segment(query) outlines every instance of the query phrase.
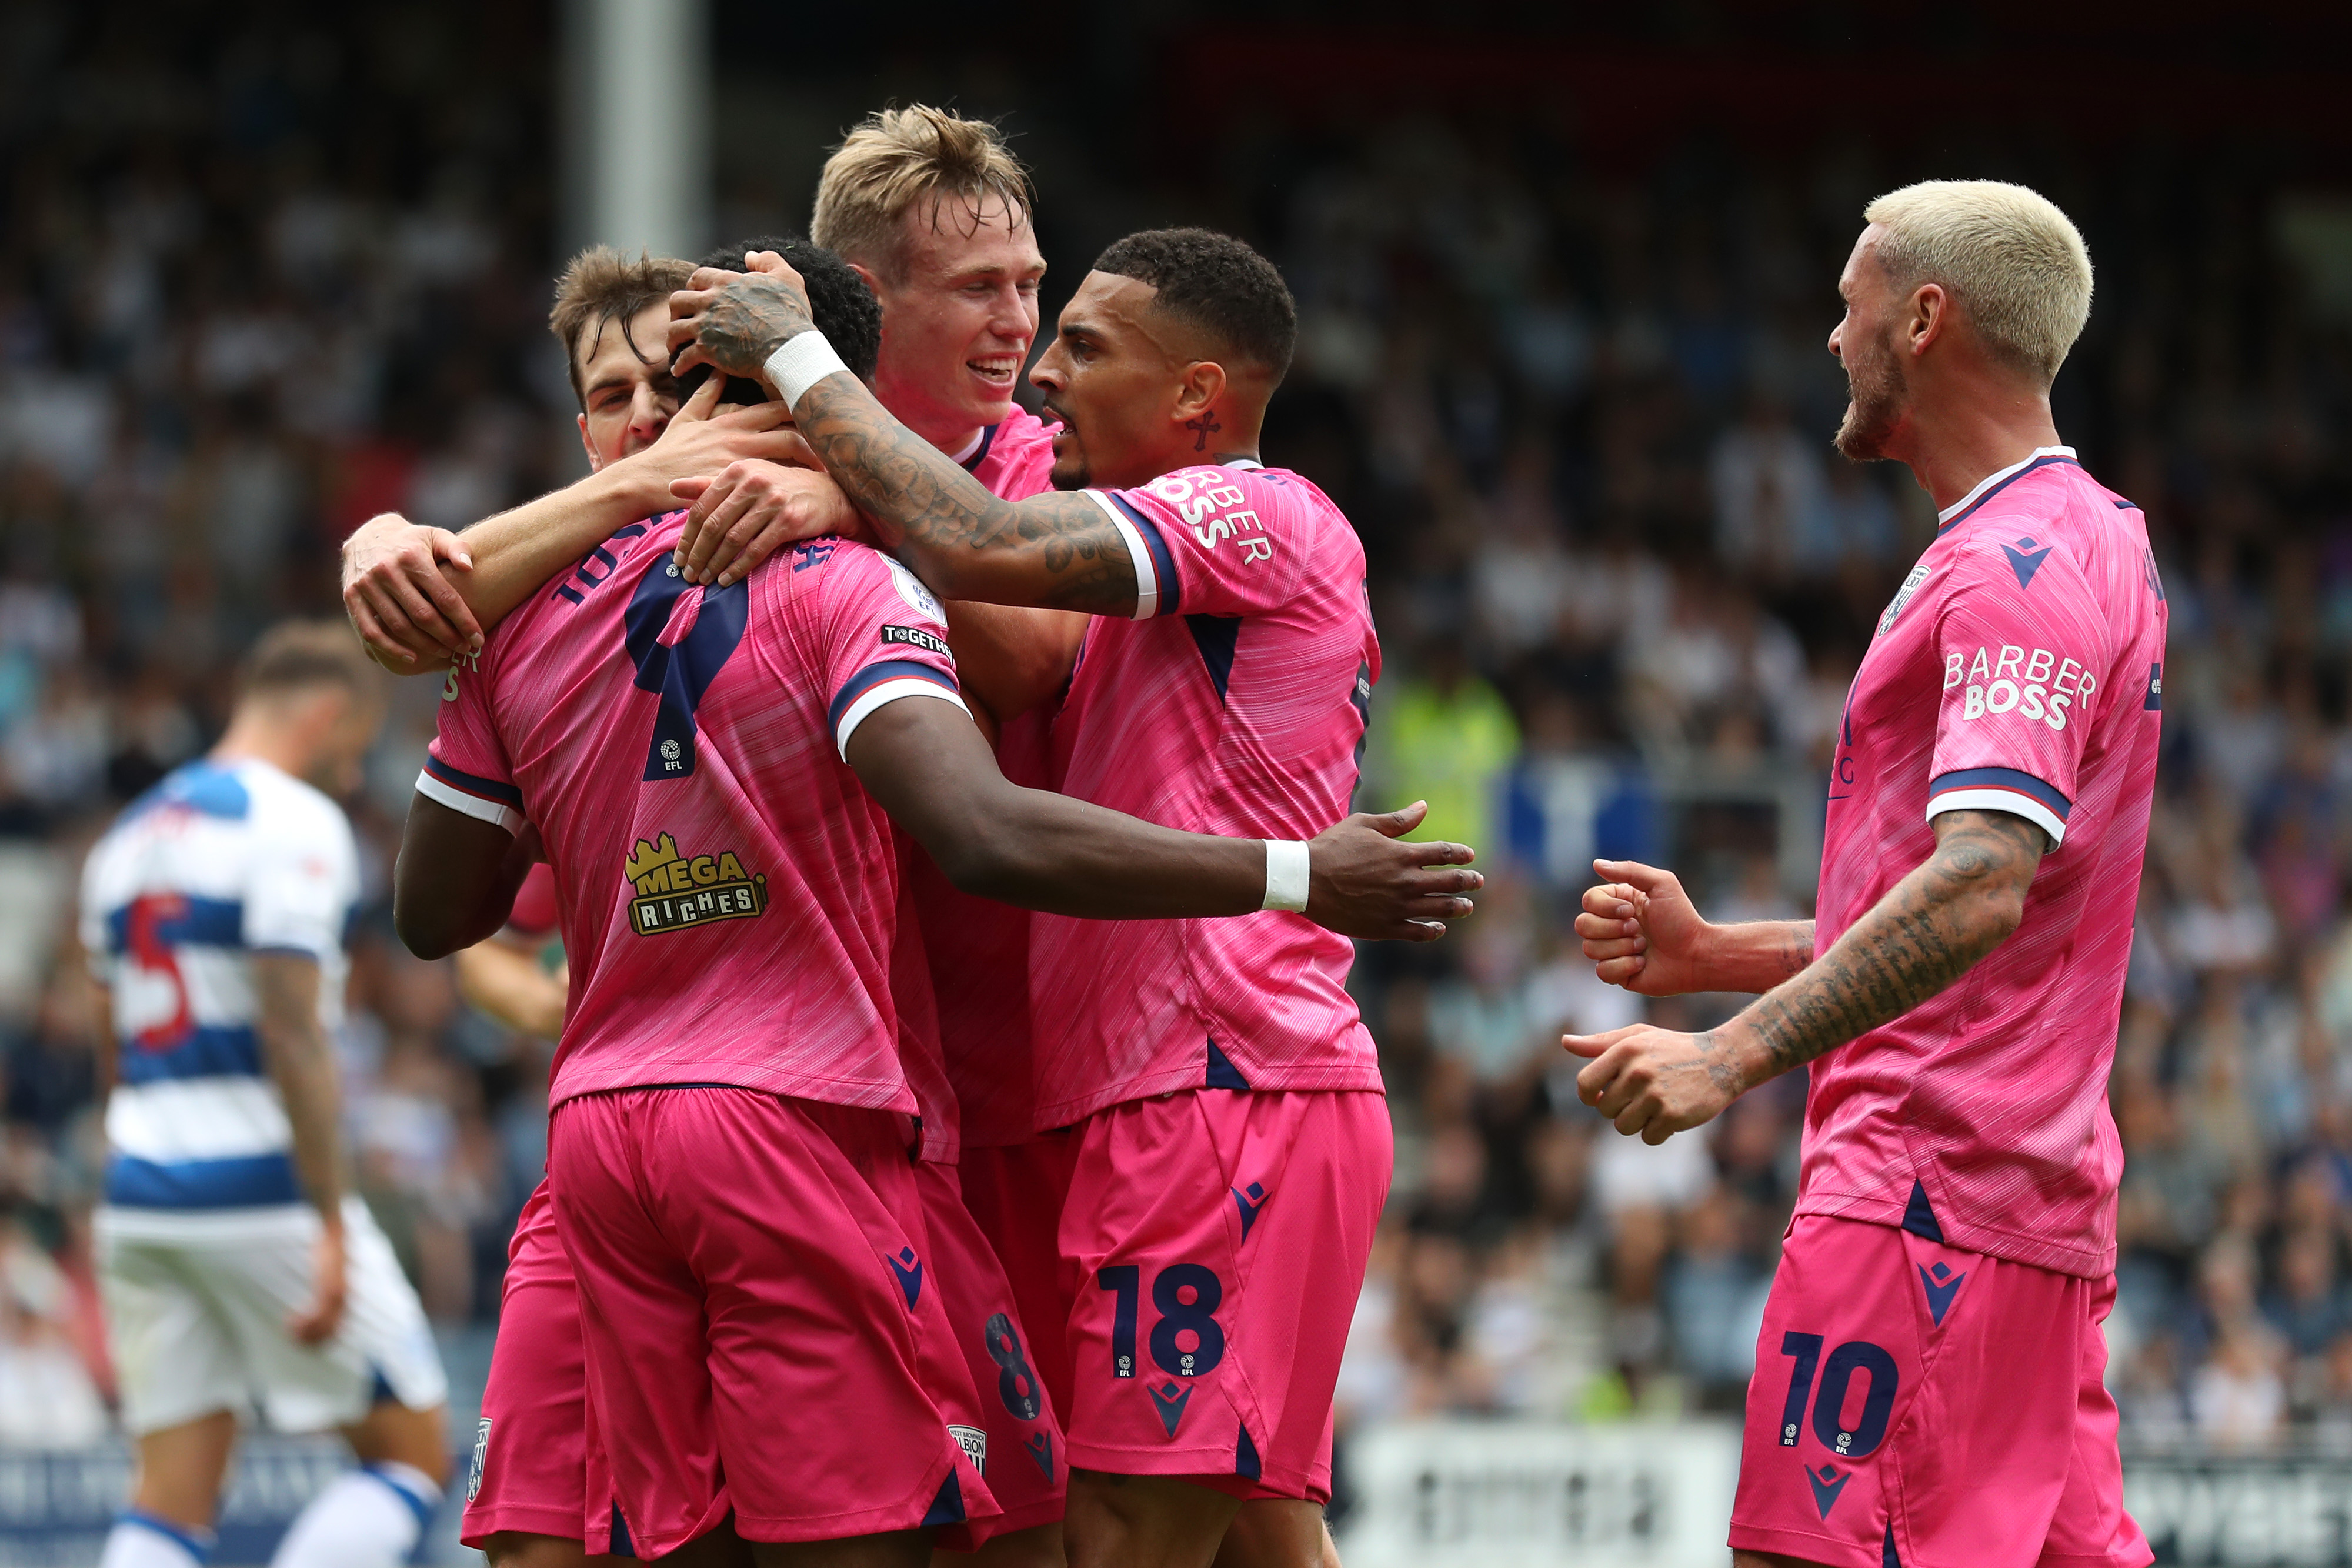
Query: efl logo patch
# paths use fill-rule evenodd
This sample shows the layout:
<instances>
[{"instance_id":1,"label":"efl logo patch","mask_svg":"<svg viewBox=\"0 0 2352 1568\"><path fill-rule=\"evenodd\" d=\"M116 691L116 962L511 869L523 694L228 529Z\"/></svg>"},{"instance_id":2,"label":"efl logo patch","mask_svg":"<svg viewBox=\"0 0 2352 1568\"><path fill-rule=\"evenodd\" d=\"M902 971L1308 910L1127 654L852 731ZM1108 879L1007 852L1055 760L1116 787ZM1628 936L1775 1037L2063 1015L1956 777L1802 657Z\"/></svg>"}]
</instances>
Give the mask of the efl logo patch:
<instances>
[{"instance_id":1,"label":"efl logo patch","mask_svg":"<svg viewBox=\"0 0 2352 1568\"><path fill-rule=\"evenodd\" d=\"M971 1458L976 1469L985 1478L987 1439L986 1433L981 1428L950 1423L948 1429L968 1458Z\"/></svg>"},{"instance_id":2,"label":"efl logo patch","mask_svg":"<svg viewBox=\"0 0 2352 1568\"><path fill-rule=\"evenodd\" d=\"M886 644L909 646L921 648L944 658L952 658L951 649L944 639L919 628L893 624L881 626L879 634L880 641Z\"/></svg>"},{"instance_id":3,"label":"efl logo patch","mask_svg":"<svg viewBox=\"0 0 2352 1568\"><path fill-rule=\"evenodd\" d=\"M467 1499L469 1505L478 1499L484 1479L487 1458L487 1449L492 1425L492 1418L485 1416L479 1419L472 1452Z\"/></svg>"},{"instance_id":4,"label":"efl logo patch","mask_svg":"<svg viewBox=\"0 0 2352 1568\"><path fill-rule=\"evenodd\" d=\"M902 600L922 616L944 625L946 621L944 610L937 598L924 584L895 559L886 555L881 557L892 578L894 585Z\"/></svg>"},{"instance_id":5,"label":"efl logo patch","mask_svg":"<svg viewBox=\"0 0 2352 1568\"><path fill-rule=\"evenodd\" d=\"M768 901L765 874L747 874L733 851L688 858L680 851L672 835L663 832L656 844L640 839L625 863L625 878L636 893L630 905L633 929L641 936L659 934L712 921L756 917L763 912Z\"/></svg>"}]
</instances>

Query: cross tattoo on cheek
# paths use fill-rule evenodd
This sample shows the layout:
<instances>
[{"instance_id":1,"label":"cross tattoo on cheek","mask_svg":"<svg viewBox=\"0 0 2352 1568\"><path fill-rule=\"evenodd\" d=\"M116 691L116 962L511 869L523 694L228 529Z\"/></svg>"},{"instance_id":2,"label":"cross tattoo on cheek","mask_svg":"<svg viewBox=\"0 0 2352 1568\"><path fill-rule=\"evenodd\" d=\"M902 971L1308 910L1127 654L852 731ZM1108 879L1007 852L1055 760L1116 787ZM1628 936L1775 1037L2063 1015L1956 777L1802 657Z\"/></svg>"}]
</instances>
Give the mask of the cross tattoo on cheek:
<instances>
[{"instance_id":1,"label":"cross tattoo on cheek","mask_svg":"<svg viewBox=\"0 0 2352 1568\"><path fill-rule=\"evenodd\" d=\"M1196 432L1195 452L1204 451L1208 434L1223 429L1221 424L1216 421L1213 412L1205 412L1202 416L1185 422L1185 427Z\"/></svg>"}]
</instances>

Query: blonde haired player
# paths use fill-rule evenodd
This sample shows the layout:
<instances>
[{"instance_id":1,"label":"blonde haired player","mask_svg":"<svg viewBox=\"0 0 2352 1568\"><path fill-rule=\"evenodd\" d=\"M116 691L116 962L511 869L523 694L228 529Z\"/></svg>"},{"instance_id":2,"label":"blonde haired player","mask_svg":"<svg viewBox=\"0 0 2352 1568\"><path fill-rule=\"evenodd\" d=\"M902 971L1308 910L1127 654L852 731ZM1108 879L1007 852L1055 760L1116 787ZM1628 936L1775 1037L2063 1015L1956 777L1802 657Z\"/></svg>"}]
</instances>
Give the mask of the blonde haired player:
<instances>
[{"instance_id":1,"label":"blonde haired player","mask_svg":"<svg viewBox=\"0 0 2352 1568\"><path fill-rule=\"evenodd\" d=\"M1669 871L1601 861L1576 926L1601 977L1647 995L1740 990L1762 994L1722 1028L1694 1036L1639 1026L1563 1043L1585 1058L1579 1092L1622 1131L1654 1143L1713 1118L1744 1089L1811 1061L1800 1194L1759 1342L1730 1542L1738 1568L2063 1564L2140 1568L2153 1554L2122 1506L2116 1407L2103 1387L2121 1151L2105 1098L2155 779L2167 609L2139 509L2094 482L2054 431L2048 390L2089 311L2093 274L2084 241L2056 206L2022 186L1931 181L1879 198L1839 282L1847 310L1829 342L1849 374L1852 401L1835 443L1848 458L1904 461L1939 506L1939 531L1885 610L1850 692L1831 780L1817 921L1715 925L1701 920Z\"/></svg>"}]
</instances>

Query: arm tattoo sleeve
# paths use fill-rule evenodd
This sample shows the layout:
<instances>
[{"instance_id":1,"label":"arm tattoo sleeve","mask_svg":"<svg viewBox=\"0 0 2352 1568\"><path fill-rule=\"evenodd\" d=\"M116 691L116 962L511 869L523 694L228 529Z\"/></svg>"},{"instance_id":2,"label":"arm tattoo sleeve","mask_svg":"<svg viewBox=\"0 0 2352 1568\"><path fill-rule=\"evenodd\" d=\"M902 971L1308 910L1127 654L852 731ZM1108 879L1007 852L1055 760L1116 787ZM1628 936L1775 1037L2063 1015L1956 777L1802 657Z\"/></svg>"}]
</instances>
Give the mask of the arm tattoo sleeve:
<instances>
[{"instance_id":1,"label":"arm tattoo sleeve","mask_svg":"<svg viewBox=\"0 0 2352 1568\"><path fill-rule=\"evenodd\" d=\"M1014 504L993 496L938 448L899 424L853 376L828 376L804 394L796 407L798 428L855 504L873 521L885 542L942 597L1116 615L1133 614L1139 591L1132 559L1117 530L1097 501L1084 493L1051 492Z\"/></svg>"},{"instance_id":2,"label":"arm tattoo sleeve","mask_svg":"<svg viewBox=\"0 0 2352 1568\"><path fill-rule=\"evenodd\" d=\"M1738 1021L1751 1028L1766 1057L1761 1077L1785 1072L1908 1011L1948 987L2009 934L2046 844L2040 827L2007 813L1968 811L1937 817L1938 845L1929 858L1900 881L1824 953L1747 1008Z\"/></svg>"}]
</instances>

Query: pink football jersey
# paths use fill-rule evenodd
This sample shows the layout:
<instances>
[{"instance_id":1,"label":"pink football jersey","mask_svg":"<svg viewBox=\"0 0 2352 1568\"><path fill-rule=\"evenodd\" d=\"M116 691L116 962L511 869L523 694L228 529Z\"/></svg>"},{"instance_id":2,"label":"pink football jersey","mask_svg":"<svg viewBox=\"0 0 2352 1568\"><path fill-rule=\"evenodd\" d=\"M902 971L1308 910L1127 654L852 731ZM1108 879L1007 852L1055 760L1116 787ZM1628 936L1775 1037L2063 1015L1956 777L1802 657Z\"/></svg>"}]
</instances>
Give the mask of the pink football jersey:
<instances>
[{"instance_id":1,"label":"pink football jersey","mask_svg":"<svg viewBox=\"0 0 2352 1568\"><path fill-rule=\"evenodd\" d=\"M959 460L992 494L1009 500L1025 499L1049 489L1053 460L1052 439L1059 426L1045 424L1015 404L1000 424L983 428L974 449Z\"/></svg>"},{"instance_id":2,"label":"pink football jersey","mask_svg":"<svg viewBox=\"0 0 2352 1568\"><path fill-rule=\"evenodd\" d=\"M1885 611L1851 689L1831 783L1818 910L1817 946L1823 951L1934 850L1933 817L1960 808L2007 811L2039 825L2050 840L2015 932L1942 994L1819 1059L1811 1068L1798 1212L1901 1225L1956 1247L2089 1278L2112 1272L2121 1147L2105 1100L2157 768L2167 609L2139 510L2095 483L2062 447L1993 475L1943 516L1941 530Z\"/></svg>"},{"instance_id":3,"label":"pink football jersey","mask_svg":"<svg viewBox=\"0 0 2352 1568\"><path fill-rule=\"evenodd\" d=\"M905 696L938 697L961 706L938 601L898 563L858 544L821 538L778 556L728 590L688 587L669 566L682 512L626 527L499 626L471 667L451 675L420 794L483 819L539 826L555 878L573 994L551 1084L551 1102L611 1088L684 1082L723 1083L840 1104L916 1110L901 1058L892 975L900 878L887 819L841 757L852 731L875 709Z\"/></svg>"},{"instance_id":4,"label":"pink football jersey","mask_svg":"<svg viewBox=\"0 0 2352 1568\"><path fill-rule=\"evenodd\" d=\"M927 1157L951 1160L958 1142L992 1146L1025 1142L1032 1134L1034 1094L1028 985L1030 913L1024 910L963 893L950 884L929 856L916 849L905 863L935 998L942 1074L953 1094L938 1105L921 1089ZM999 425L986 428L963 465L993 494L1008 500L1023 500L1049 489L1055 430L1015 405ZM1051 788L1047 757L1052 713L1042 708L1006 723L995 747L999 764L1008 780L1030 788Z\"/></svg>"},{"instance_id":5,"label":"pink football jersey","mask_svg":"<svg viewBox=\"0 0 2352 1568\"><path fill-rule=\"evenodd\" d=\"M1140 594L1134 620L1095 619L1055 728L1055 764L1064 793L1181 830L1276 839L1306 840L1347 815L1380 653L1365 596L1363 552L1348 521L1315 486L1294 473L1234 463L1182 469L1130 490L1089 492L1117 524L1134 562ZM1031 972L1040 1131L1069 1123L1104 1107L1168 1090L1203 1088L1380 1089L1375 1048L1345 987L1353 945L1296 913L1265 912L1237 919L1097 922L1034 916Z\"/></svg>"}]
</instances>

